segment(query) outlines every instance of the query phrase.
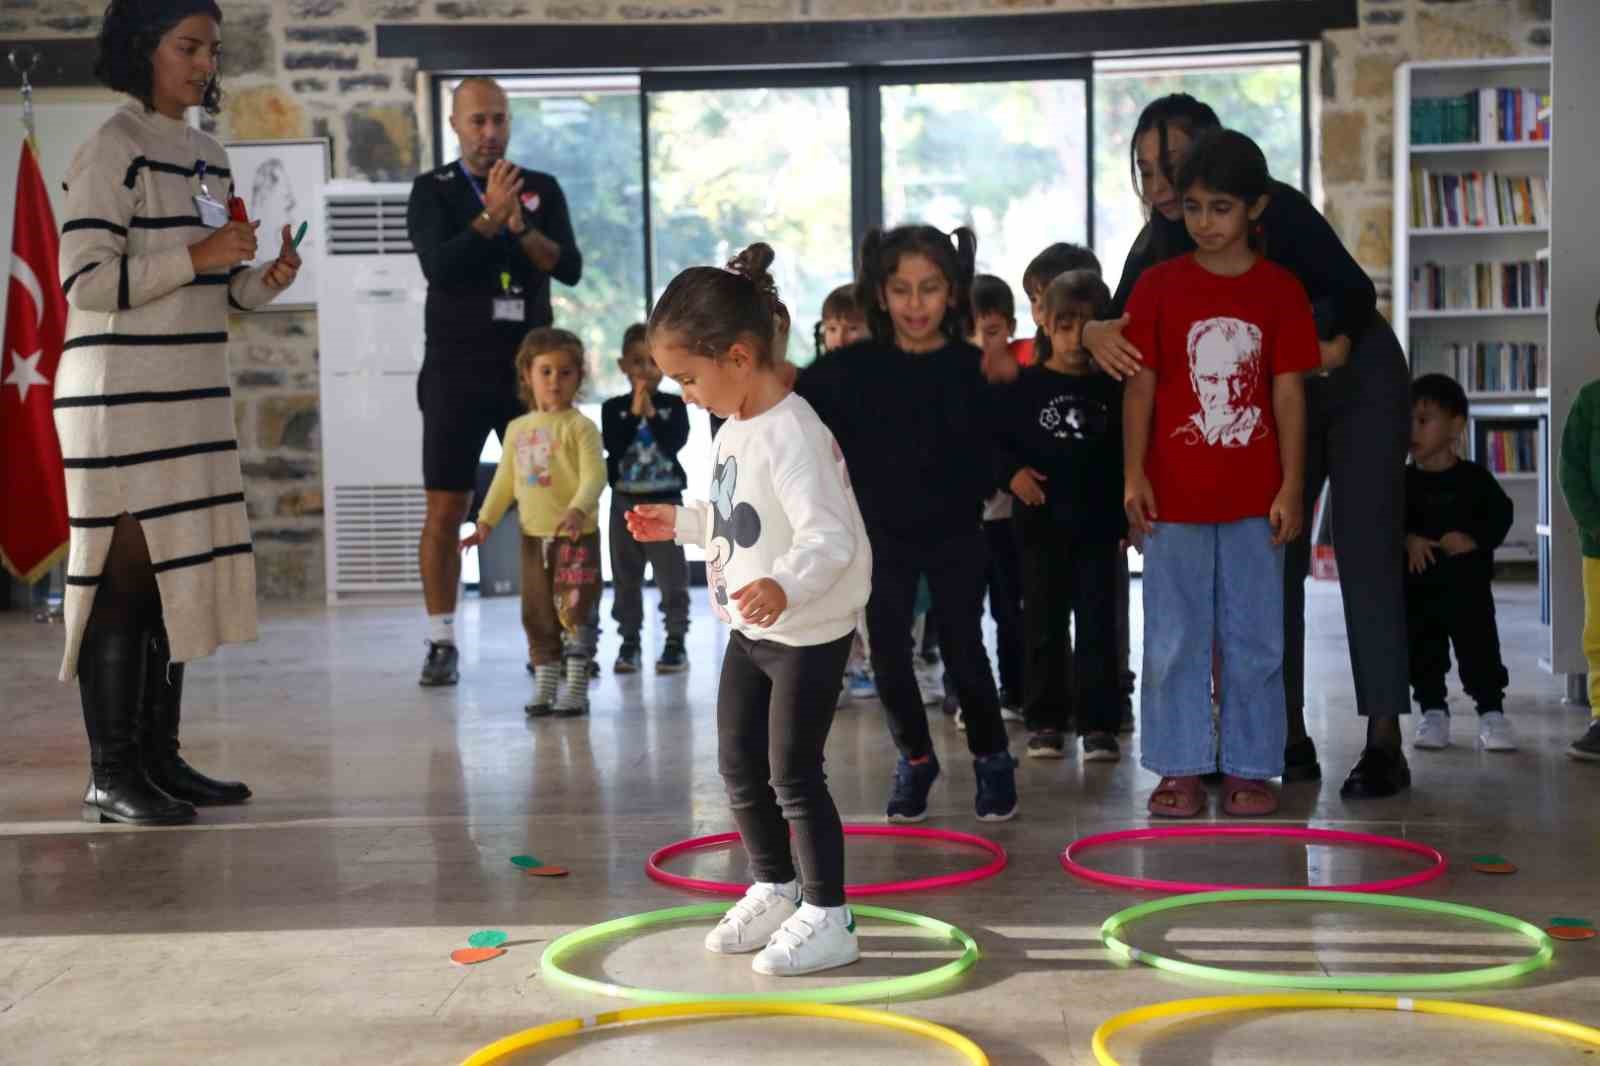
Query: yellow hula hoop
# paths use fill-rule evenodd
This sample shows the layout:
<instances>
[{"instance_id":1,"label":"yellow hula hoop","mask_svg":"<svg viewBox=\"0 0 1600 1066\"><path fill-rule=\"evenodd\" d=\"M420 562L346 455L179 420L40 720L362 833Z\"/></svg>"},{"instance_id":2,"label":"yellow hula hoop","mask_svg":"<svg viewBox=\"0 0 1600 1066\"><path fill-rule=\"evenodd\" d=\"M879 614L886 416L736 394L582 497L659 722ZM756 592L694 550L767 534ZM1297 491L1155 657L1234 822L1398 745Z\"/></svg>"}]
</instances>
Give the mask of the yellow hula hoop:
<instances>
[{"instance_id":1,"label":"yellow hula hoop","mask_svg":"<svg viewBox=\"0 0 1600 1066\"><path fill-rule=\"evenodd\" d=\"M703 1002L643 1006L607 1012L592 1017L565 1019L515 1033L480 1049L464 1060L462 1066L491 1066L514 1054L544 1043L592 1029L618 1024L666 1019L762 1015L804 1016L885 1027L920 1036L942 1043L960 1054L973 1066L989 1066L989 1058L974 1042L952 1029L919 1019L880 1010L831 1004L776 1001L735 1002Z\"/></svg>"},{"instance_id":2,"label":"yellow hula hoop","mask_svg":"<svg viewBox=\"0 0 1600 1066\"><path fill-rule=\"evenodd\" d=\"M1091 1047L1099 1066L1121 1066L1108 1047L1109 1040L1121 1031L1142 1024L1183 1015L1285 1009L1347 1009L1399 1011L1443 1015L1537 1031L1600 1047L1600 1029L1542 1015L1470 1003L1357 993L1276 993L1205 997L1172 1001L1126 1011L1103 1022L1093 1034Z\"/></svg>"}]
</instances>

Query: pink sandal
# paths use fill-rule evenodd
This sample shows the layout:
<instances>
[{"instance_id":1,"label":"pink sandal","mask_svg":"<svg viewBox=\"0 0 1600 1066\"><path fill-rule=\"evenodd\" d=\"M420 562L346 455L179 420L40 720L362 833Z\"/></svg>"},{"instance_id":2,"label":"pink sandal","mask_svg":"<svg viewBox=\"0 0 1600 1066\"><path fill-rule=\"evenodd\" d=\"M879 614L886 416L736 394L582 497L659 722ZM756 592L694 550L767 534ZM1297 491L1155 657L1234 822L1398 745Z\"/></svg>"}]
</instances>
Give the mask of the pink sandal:
<instances>
[{"instance_id":1,"label":"pink sandal","mask_svg":"<svg viewBox=\"0 0 1600 1066\"><path fill-rule=\"evenodd\" d=\"M1267 782L1230 775L1225 775L1222 786L1222 809L1226 815L1238 817L1264 817L1275 813L1279 806L1278 797Z\"/></svg>"},{"instance_id":2,"label":"pink sandal","mask_svg":"<svg viewBox=\"0 0 1600 1066\"><path fill-rule=\"evenodd\" d=\"M1205 806L1206 793L1199 777L1192 775L1163 777L1149 798L1148 809L1151 815L1170 818L1192 818L1199 814Z\"/></svg>"}]
</instances>

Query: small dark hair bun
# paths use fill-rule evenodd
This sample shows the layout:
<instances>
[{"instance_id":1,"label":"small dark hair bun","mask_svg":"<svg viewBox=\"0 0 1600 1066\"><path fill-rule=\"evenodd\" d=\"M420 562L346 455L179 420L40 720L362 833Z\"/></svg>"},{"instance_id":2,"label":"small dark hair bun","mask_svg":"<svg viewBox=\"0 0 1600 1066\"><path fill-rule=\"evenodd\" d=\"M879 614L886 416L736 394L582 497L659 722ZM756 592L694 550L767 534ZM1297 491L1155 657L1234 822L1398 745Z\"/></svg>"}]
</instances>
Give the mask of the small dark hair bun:
<instances>
[{"instance_id":1,"label":"small dark hair bun","mask_svg":"<svg viewBox=\"0 0 1600 1066\"><path fill-rule=\"evenodd\" d=\"M771 246L763 242L757 242L747 247L727 263L727 269L744 277L753 283L764 293L769 292L776 294L776 285L769 272L776 257L775 252Z\"/></svg>"}]
</instances>

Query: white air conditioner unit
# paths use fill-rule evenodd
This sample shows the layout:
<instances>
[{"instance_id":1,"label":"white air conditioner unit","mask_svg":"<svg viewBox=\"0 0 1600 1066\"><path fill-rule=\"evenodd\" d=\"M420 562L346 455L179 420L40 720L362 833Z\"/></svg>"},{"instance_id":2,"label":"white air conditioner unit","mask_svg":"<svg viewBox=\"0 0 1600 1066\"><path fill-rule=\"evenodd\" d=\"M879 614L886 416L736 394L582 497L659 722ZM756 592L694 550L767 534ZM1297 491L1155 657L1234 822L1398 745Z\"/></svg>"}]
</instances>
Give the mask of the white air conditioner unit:
<instances>
[{"instance_id":1,"label":"white air conditioner unit","mask_svg":"<svg viewBox=\"0 0 1600 1066\"><path fill-rule=\"evenodd\" d=\"M336 181L322 187L324 258L319 270L318 304L323 470L326 489L326 585L328 601L335 604L342 595L421 590L417 548L425 516L425 494L421 479L422 422L416 399L416 382L424 351L425 279L407 233L406 216L410 184Z\"/></svg>"}]
</instances>

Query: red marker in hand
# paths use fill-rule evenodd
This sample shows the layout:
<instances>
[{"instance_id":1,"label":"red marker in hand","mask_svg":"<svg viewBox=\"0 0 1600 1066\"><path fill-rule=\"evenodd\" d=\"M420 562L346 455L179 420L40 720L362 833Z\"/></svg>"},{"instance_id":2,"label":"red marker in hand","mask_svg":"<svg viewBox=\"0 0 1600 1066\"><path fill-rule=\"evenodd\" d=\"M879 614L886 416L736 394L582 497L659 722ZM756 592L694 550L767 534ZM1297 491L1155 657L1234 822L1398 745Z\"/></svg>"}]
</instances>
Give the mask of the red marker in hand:
<instances>
[{"instance_id":1,"label":"red marker in hand","mask_svg":"<svg viewBox=\"0 0 1600 1066\"><path fill-rule=\"evenodd\" d=\"M247 223L249 222L246 206L243 200L235 195L229 198L227 205L229 216L231 221Z\"/></svg>"}]
</instances>

